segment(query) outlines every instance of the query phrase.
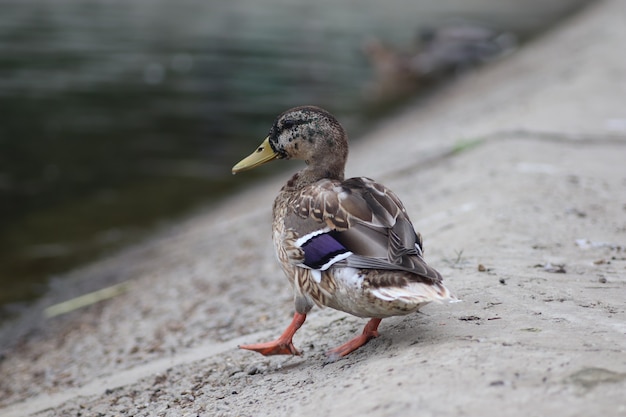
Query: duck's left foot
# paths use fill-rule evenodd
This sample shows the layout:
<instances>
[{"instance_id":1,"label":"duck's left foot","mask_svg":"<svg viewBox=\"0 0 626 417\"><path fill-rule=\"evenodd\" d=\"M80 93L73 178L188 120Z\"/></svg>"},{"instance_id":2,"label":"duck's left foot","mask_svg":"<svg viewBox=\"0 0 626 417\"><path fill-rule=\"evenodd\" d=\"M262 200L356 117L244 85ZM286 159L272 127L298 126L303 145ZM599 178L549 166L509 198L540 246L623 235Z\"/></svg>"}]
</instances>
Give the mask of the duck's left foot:
<instances>
[{"instance_id":1,"label":"duck's left foot","mask_svg":"<svg viewBox=\"0 0 626 417\"><path fill-rule=\"evenodd\" d=\"M366 325L361 335L359 335L346 343L336 348L329 350L327 354L329 361L333 361L349 354L367 343L370 339L378 337L378 327L382 319L378 318L372 318Z\"/></svg>"},{"instance_id":2,"label":"duck's left foot","mask_svg":"<svg viewBox=\"0 0 626 417\"><path fill-rule=\"evenodd\" d=\"M286 354L287 355L301 355L301 352L296 349L292 342L293 335L303 324L306 318L306 314L303 314L296 312L291 323L279 338L273 341L269 342L237 346L241 349L251 350L260 353L265 356Z\"/></svg>"}]
</instances>

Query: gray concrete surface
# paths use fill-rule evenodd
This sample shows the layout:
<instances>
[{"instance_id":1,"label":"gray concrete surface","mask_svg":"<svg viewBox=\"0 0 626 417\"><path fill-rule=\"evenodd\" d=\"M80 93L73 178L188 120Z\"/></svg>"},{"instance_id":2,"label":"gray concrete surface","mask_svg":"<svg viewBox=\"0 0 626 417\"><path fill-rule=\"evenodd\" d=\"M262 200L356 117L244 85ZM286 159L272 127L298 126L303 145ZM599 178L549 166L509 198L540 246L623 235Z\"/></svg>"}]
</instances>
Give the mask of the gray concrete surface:
<instances>
[{"instance_id":1,"label":"gray concrete surface","mask_svg":"<svg viewBox=\"0 0 626 417\"><path fill-rule=\"evenodd\" d=\"M626 0L609 0L592 6L512 56L457 81L435 97L424 100L381 125L353 146L347 174L371 176L391 187L402 198L416 226L424 236L427 260L440 270L462 303L429 306L420 314L383 320L380 337L348 357L325 366L324 351L343 342L359 331L365 321L327 309L313 312L294 342L305 354L297 358L268 358L235 349L238 343L259 341L278 335L291 319L291 292L275 261L270 242L270 205L286 174L231 199L140 246L74 273L130 281L130 289L120 296L46 322L48 330L19 342L0 362L0 416L310 416L407 416L626 416L626 54Z\"/></svg>"}]
</instances>

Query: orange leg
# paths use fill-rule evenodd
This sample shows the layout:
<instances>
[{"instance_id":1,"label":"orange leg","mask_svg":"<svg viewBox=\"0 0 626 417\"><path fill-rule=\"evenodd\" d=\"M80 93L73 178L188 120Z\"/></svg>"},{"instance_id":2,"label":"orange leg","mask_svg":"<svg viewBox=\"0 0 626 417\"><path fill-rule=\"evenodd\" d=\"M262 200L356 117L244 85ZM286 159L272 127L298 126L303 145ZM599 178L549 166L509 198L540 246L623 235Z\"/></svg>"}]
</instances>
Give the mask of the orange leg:
<instances>
[{"instance_id":1,"label":"orange leg","mask_svg":"<svg viewBox=\"0 0 626 417\"><path fill-rule=\"evenodd\" d=\"M327 355L331 361L347 355L367 343L370 339L378 337L378 327L382 319L378 318L372 318L366 325L361 335L359 335L342 345L327 352Z\"/></svg>"},{"instance_id":2,"label":"orange leg","mask_svg":"<svg viewBox=\"0 0 626 417\"><path fill-rule=\"evenodd\" d=\"M292 342L292 337L305 321L307 315L296 312L291 323L279 338L273 341L269 342L246 345L240 345L239 348L255 351L265 356L285 354L290 355L301 355L301 352L296 349Z\"/></svg>"}]
</instances>

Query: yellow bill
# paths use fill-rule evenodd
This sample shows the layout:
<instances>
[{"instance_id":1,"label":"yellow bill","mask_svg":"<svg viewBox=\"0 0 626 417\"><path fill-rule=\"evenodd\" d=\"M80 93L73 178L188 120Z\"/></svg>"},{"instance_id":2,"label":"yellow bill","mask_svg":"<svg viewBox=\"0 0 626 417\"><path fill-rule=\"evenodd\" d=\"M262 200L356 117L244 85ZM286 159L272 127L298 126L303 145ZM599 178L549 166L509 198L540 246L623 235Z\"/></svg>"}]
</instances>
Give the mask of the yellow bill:
<instances>
[{"instance_id":1,"label":"yellow bill","mask_svg":"<svg viewBox=\"0 0 626 417\"><path fill-rule=\"evenodd\" d=\"M233 174L244 171L249 170L266 163L278 157L278 153L274 152L269 142L269 137L267 137L257 149L252 154L245 158L235 165L232 169Z\"/></svg>"}]
</instances>

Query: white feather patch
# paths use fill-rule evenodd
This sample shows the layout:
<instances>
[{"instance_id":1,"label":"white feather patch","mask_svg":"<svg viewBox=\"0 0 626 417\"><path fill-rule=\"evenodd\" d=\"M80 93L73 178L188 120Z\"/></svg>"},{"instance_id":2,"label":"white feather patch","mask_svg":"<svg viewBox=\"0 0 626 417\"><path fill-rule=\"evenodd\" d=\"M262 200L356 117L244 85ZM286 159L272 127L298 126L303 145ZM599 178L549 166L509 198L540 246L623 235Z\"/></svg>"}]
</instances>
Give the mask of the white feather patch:
<instances>
[{"instance_id":1,"label":"white feather patch","mask_svg":"<svg viewBox=\"0 0 626 417\"><path fill-rule=\"evenodd\" d=\"M324 227L326 228L316 230L303 236L299 238L295 241L295 246L297 247L301 247L308 241L314 237L324 233L328 233L332 230L328 227Z\"/></svg>"},{"instance_id":2,"label":"white feather patch","mask_svg":"<svg viewBox=\"0 0 626 417\"><path fill-rule=\"evenodd\" d=\"M324 271L326 270L335 263L347 258L354 254L351 252L347 252L337 255L331 259L325 264L323 265L318 269L314 269L307 265L303 263L298 263L297 266L314 271Z\"/></svg>"},{"instance_id":3,"label":"white feather patch","mask_svg":"<svg viewBox=\"0 0 626 417\"><path fill-rule=\"evenodd\" d=\"M318 284L321 283L322 275L320 270L317 270L311 269L311 274L313 278Z\"/></svg>"},{"instance_id":4,"label":"white feather patch","mask_svg":"<svg viewBox=\"0 0 626 417\"><path fill-rule=\"evenodd\" d=\"M362 288L363 277L356 268L348 267L343 268L338 268L333 271L333 277L344 284L343 286L347 287Z\"/></svg>"},{"instance_id":5,"label":"white feather patch","mask_svg":"<svg viewBox=\"0 0 626 417\"><path fill-rule=\"evenodd\" d=\"M404 287L385 287L371 290L372 295L385 301L403 301L409 303L425 303L433 301L441 302L448 301L456 301L456 297L452 296L448 290L442 286L440 288L430 285L422 283L412 283Z\"/></svg>"},{"instance_id":6,"label":"white feather patch","mask_svg":"<svg viewBox=\"0 0 626 417\"><path fill-rule=\"evenodd\" d=\"M320 267L320 270L324 271L326 270L335 263L347 258L353 254L354 253L347 251L349 252L342 253L332 258L326 263Z\"/></svg>"}]
</instances>

